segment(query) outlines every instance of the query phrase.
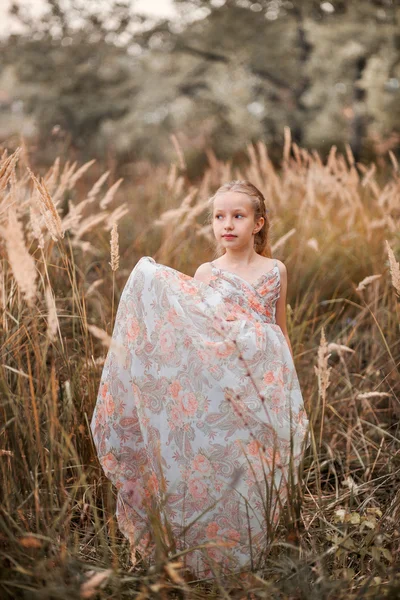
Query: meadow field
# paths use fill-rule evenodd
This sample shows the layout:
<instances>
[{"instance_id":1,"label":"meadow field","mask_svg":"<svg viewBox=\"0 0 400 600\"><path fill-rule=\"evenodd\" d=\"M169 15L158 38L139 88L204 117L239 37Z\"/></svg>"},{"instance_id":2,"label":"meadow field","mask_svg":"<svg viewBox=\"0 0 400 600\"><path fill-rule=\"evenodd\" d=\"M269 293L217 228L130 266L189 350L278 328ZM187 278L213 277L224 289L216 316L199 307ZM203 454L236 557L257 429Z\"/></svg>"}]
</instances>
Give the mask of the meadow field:
<instances>
[{"instance_id":1,"label":"meadow field","mask_svg":"<svg viewBox=\"0 0 400 600\"><path fill-rule=\"evenodd\" d=\"M115 165L79 164L58 159L47 171L35 163L35 156L25 144L13 151L2 150L0 165L0 303L1 307L0 444L1 501L0 524L0 598L37 599L249 598L326 600L400 597L400 376L400 265L400 169L394 153L389 152L383 165L356 163L348 146L342 154L333 146L326 160L293 144L287 128L281 164L275 167L263 142L248 146L246 157L239 165L219 161L210 148L201 178L190 179L184 155L176 139L176 165L133 164L123 170L123 181ZM167 543L154 522L153 533L157 548L156 563L151 568L133 559L129 545L119 532L114 515L114 493L97 460L89 427L120 294L132 268L143 254L192 276L198 264L213 258L212 231L206 219L206 200L221 183L231 179L247 178L263 191L270 213L272 254L287 265L289 286L287 301L288 328L302 390L310 420L310 444L300 469L300 484L291 491L279 525L271 537L263 570L245 579L235 576L209 581L186 581L181 568L182 558Z\"/></svg>"}]
</instances>

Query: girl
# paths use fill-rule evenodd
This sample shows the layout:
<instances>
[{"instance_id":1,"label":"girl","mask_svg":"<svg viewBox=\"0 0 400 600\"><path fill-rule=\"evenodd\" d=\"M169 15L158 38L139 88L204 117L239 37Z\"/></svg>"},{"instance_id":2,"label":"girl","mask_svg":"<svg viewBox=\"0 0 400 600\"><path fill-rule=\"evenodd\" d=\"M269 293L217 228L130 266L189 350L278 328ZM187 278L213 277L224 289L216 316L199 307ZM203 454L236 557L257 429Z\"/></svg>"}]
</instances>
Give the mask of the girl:
<instances>
[{"instance_id":1,"label":"girl","mask_svg":"<svg viewBox=\"0 0 400 600\"><path fill-rule=\"evenodd\" d=\"M217 571L258 566L286 495L288 479L294 480L307 427L307 420L286 327L285 311L287 280L285 265L270 256L268 237L269 224L263 196L255 186L246 181L232 181L222 186L210 200L210 211L218 249L224 253L217 260L201 265L192 278L144 256L134 268L122 294L116 318L112 344L104 366L98 398L92 421L92 429L101 464L106 474L117 487L117 515L120 528L140 556L151 555L154 549L155 533L171 551L184 551L185 564L198 576L212 576Z\"/></svg>"}]
</instances>

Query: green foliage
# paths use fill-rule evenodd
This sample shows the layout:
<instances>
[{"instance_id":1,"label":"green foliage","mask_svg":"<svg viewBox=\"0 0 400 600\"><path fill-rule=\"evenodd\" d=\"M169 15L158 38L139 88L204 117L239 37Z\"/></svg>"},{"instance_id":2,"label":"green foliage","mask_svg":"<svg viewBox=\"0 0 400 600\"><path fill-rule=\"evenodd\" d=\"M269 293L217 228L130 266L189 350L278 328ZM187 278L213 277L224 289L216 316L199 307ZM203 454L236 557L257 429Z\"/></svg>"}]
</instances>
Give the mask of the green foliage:
<instances>
[{"instance_id":1,"label":"green foliage","mask_svg":"<svg viewBox=\"0 0 400 600\"><path fill-rule=\"evenodd\" d=\"M179 130L187 140L185 145L196 157L210 143L223 158L238 153L249 139L262 139L278 151L272 158L278 157L283 127L289 125L296 143L325 152L334 144L350 143L357 159L397 146L400 133L400 73L398 24L400 13L398 4L367 1L321 3L310 0L302 3L236 0L209 2L198 0L176 2L180 15L179 22L149 22L130 10L128 3L114 1L103 14L95 3L72 0L66 6L58 0L48 0L48 10L41 21L27 20L17 8L13 11L25 22L26 32L3 43L2 60L13 67L19 82L15 94L24 101L26 111L35 115L43 142L56 124L66 131L74 145L83 148L90 154L112 147L120 157L137 156L161 160L171 153L170 134ZM389 142L382 149L381 140L386 138Z\"/></svg>"},{"instance_id":2,"label":"green foliage","mask_svg":"<svg viewBox=\"0 0 400 600\"><path fill-rule=\"evenodd\" d=\"M96 14L93 2L81 7L76 3L64 10L58 0L50 0L48 4L48 11L39 22L21 18L28 29L28 34L16 35L7 40L4 61L13 67L20 86L20 96L24 102L26 112L34 114L39 127L40 141L48 138L54 127L63 129L71 139L74 146L83 147L87 153L99 149L96 136L103 122L108 119L113 120L120 118L130 110L136 86L130 59L125 47L118 42L126 33L128 26L132 24L127 7L123 2L114 2L110 8L112 19Z\"/></svg>"}]
</instances>

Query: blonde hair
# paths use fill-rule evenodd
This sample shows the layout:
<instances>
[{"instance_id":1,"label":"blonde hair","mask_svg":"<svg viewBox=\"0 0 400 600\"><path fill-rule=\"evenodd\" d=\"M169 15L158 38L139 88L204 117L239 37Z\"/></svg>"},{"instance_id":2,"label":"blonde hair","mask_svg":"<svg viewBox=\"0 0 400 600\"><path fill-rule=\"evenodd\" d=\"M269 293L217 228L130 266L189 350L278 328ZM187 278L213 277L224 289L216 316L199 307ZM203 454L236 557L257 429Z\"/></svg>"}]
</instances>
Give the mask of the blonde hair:
<instances>
[{"instance_id":1,"label":"blonde hair","mask_svg":"<svg viewBox=\"0 0 400 600\"><path fill-rule=\"evenodd\" d=\"M229 191L242 193L246 195L250 198L254 212L254 219L255 221L262 217L264 218L264 223L260 231L255 234L254 243L254 248L257 253L266 257L272 257L268 234L270 226L270 221L268 217L264 196L256 186L246 180L232 180L222 185L209 200L209 220L212 222L213 209L214 205L214 201L217 195Z\"/></svg>"}]
</instances>

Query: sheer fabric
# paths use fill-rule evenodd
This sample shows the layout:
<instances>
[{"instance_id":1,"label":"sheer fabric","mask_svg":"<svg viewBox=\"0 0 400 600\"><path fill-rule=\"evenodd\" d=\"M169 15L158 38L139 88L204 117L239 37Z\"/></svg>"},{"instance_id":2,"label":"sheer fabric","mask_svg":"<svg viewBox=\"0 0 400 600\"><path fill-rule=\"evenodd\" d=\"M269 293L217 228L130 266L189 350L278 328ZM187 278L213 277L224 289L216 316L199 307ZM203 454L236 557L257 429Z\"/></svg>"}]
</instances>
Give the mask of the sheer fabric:
<instances>
[{"instance_id":1,"label":"sheer fabric","mask_svg":"<svg viewBox=\"0 0 400 600\"><path fill-rule=\"evenodd\" d=\"M285 499L289 474L298 465L308 424L299 383L287 342L275 319L280 283L279 268L275 260L273 269L252 284L212 263L212 280L206 284L169 267L156 263L151 257L142 257L134 268L123 291L117 312L112 343L104 366L96 405L91 426L100 461L105 473L117 488L117 515L120 528L136 550L151 554L155 523L150 516L156 510L161 533L175 539L176 552L198 547L184 554L187 566L198 575L211 575L217 567L231 569L256 565L268 541L268 531L277 522L281 506Z\"/></svg>"}]
</instances>

